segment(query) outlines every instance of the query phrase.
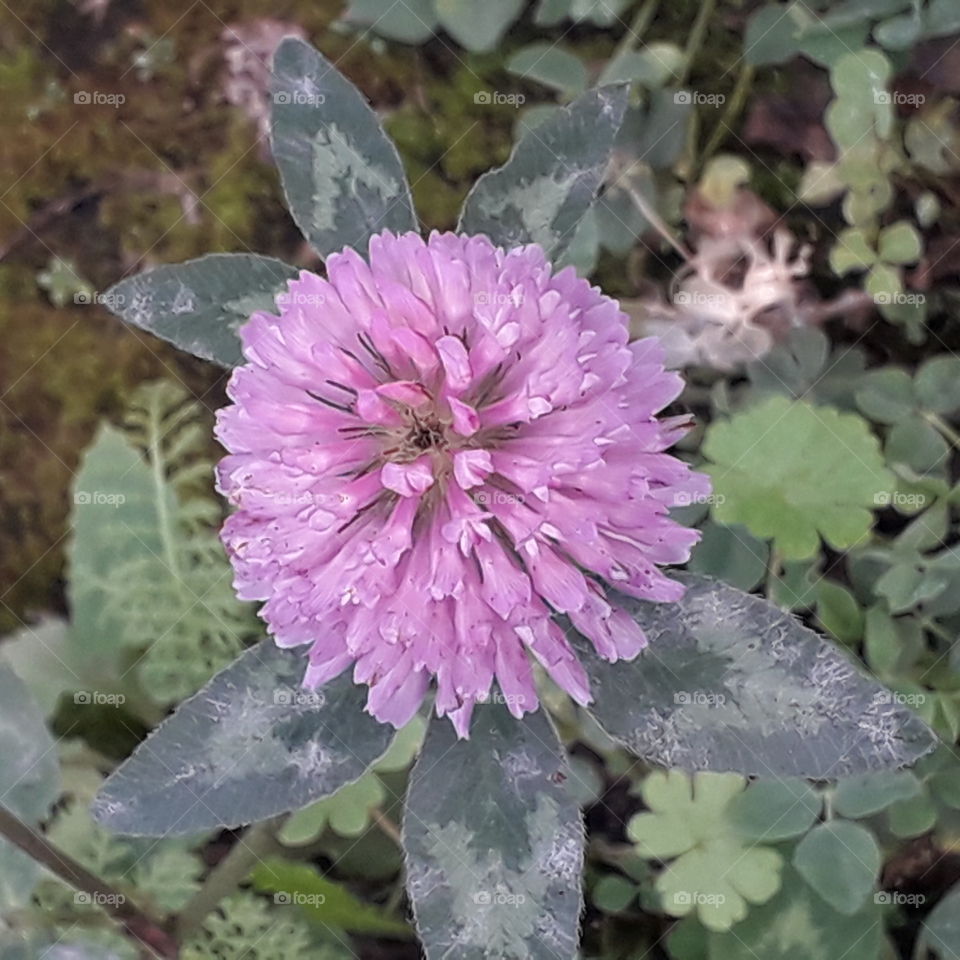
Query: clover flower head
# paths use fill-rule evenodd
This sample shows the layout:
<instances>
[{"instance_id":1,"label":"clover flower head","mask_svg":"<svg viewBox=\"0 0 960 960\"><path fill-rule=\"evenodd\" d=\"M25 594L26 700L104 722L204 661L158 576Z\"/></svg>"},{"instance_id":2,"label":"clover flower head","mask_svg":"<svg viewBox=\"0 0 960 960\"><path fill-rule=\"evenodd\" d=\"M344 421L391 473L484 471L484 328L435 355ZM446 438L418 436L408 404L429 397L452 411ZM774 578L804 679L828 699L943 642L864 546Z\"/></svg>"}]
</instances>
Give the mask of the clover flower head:
<instances>
[{"instance_id":1,"label":"clover flower head","mask_svg":"<svg viewBox=\"0 0 960 960\"><path fill-rule=\"evenodd\" d=\"M609 660L634 657L647 642L638 625L608 597L604 581L630 596L657 601L677 601L683 592L658 566L685 562L698 535L669 517L668 509L708 493L708 480L665 451L684 433L687 417L656 417L681 391L681 377L664 371L662 349L654 338L628 344L626 317L615 303L567 268L555 273L536 244L503 251L482 236L386 234L371 239L368 262L350 248L327 259L326 280L305 270L278 298L276 314L256 312L241 332L247 363L234 371L228 390L233 404L219 413L218 437L230 452L219 465L219 487L237 508L222 530L241 598L265 601L261 613L278 645L307 647L305 683L313 688L353 665L355 681L369 685L368 711L399 727L413 715L436 680L435 708L466 737L473 705L498 694L516 717L537 707L532 658L579 703L590 702L589 681L555 614L562 614Z\"/></svg>"}]
</instances>

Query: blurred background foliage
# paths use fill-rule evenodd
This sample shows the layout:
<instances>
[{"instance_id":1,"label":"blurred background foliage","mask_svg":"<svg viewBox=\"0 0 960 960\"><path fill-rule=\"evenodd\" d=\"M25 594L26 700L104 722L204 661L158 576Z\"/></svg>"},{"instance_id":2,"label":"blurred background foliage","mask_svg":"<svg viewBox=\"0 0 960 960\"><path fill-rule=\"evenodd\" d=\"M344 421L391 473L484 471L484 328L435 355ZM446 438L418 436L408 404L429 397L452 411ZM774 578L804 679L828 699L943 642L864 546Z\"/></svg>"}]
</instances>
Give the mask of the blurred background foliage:
<instances>
[{"instance_id":1,"label":"blurred background foliage","mask_svg":"<svg viewBox=\"0 0 960 960\"><path fill-rule=\"evenodd\" d=\"M635 334L659 333L690 382L679 408L697 415L682 452L715 477L715 497L681 511L705 533L690 566L771 598L842 644L955 746L960 730L960 558L957 533L960 416L960 9L955 0L854 0L771 3L748 0L316 0L140 0L33 0L0 5L0 617L4 657L35 698L33 721L0 735L48 759L20 811L68 853L160 916L187 918L183 955L193 958L415 958L400 880L397 820L408 767L423 730L411 727L373 772L331 798L236 844L237 834L142 845L104 835L85 812L101 778L162 716L258 633L253 611L233 598L214 533L222 512L210 482L212 412L223 403L225 374L119 323L98 301L98 290L143 267L219 251L256 251L319 269L285 210L266 137L268 56L284 33L308 37L366 93L400 147L424 229L452 229L464 195L480 173L506 160L516 136L593 84L629 81L633 103L602 193L564 258L624 303ZM572 785L585 808L590 840L584 956L612 960L649 956L693 960L855 960L960 955L960 764L949 745L915 769L820 785L648 771L638 766L559 695L549 703L574 756ZM46 956L49 943L73 944L72 958L144 956L100 911L0 848L0 931L16 933L2 958ZM99 476L122 477L125 495L144 505L137 538L72 509ZM239 893L200 883L249 844L262 862ZM211 585L213 617L188 602L198 583ZM155 564L150 544L170 545L179 575ZM20 704L16 678L0 671L6 704ZM131 603L112 598L110 584L122 579ZM694 886L703 896L689 903L674 895Z\"/></svg>"}]
</instances>

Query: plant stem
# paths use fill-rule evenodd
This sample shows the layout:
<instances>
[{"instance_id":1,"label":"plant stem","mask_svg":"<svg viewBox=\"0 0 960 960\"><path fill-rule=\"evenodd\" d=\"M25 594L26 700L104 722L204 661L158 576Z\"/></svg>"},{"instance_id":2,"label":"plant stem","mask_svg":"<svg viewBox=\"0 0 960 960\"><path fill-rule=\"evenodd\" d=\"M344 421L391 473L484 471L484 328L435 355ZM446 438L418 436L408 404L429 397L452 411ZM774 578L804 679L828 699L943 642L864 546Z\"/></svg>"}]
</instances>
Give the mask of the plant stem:
<instances>
[{"instance_id":1,"label":"plant stem","mask_svg":"<svg viewBox=\"0 0 960 960\"><path fill-rule=\"evenodd\" d=\"M690 32L685 52L684 63L679 80L681 87L685 84L691 71L694 60L698 54L705 38L709 21L715 10L716 0L703 0Z\"/></svg>"},{"instance_id":2,"label":"plant stem","mask_svg":"<svg viewBox=\"0 0 960 960\"><path fill-rule=\"evenodd\" d=\"M201 888L181 911L177 921L177 930L181 943L200 928L207 915L215 909L218 903L239 888L248 877L252 869L267 856L278 852L282 849L276 838L276 830L287 819L285 815L254 824L240 837L224 859L211 870Z\"/></svg>"},{"instance_id":3,"label":"plant stem","mask_svg":"<svg viewBox=\"0 0 960 960\"><path fill-rule=\"evenodd\" d=\"M92 901L109 915L121 923L127 931L155 956L172 958L178 955L177 945L170 933L159 920L151 916L69 856L57 849L41 834L26 824L4 807L0 807L0 835L45 867L57 877L76 890L89 895Z\"/></svg>"},{"instance_id":4,"label":"plant stem","mask_svg":"<svg viewBox=\"0 0 960 960\"><path fill-rule=\"evenodd\" d=\"M767 574L764 591L765 598L773 603L773 595L776 582L782 567L782 559L779 553L775 548L771 546L767 570Z\"/></svg>"},{"instance_id":5,"label":"plant stem","mask_svg":"<svg viewBox=\"0 0 960 960\"><path fill-rule=\"evenodd\" d=\"M753 65L747 64L740 71L733 91L724 111L711 136L699 160L700 169L703 169L707 162L719 147L741 112L748 98L755 71Z\"/></svg>"},{"instance_id":6,"label":"plant stem","mask_svg":"<svg viewBox=\"0 0 960 960\"><path fill-rule=\"evenodd\" d=\"M692 253L684 247L682 243L673 237L669 227L639 190L623 176L616 185L625 191L647 221L676 252L688 262L692 257Z\"/></svg>"},{"instance_id":7,"label":"plant stem","mask_svg":"<svg viewBox=\"0 0 960 960\"><path fill-rule=\"evenodd\" d=\"M960 450L960 434L938 415L931 412L926 412L924 417L954 448Z\"/></svg>"},{"instance_id":8,"label":"plant stem","mask_svg":"<svg viewBox=\"0 0 960 960\"><path fill-rule=\"evenodd\" d=\"M402 838L400 830L394 822L379 808L373 808L370 812L370 816L380 829L397 844L397 846L402 848Z\"/></svg>"},{"instance_id":9,"label":"plant stem","mask_svg":"<svg viewBox=\"0 0 960 960\"><path fill-rule=\"evenodd\" d=\"M638 10L627 31L621 39L614 51L611 61L634 48L635 43L639 42L656 13L659 6L660 0L645 0Z\"/></svg>"}]
</instances>

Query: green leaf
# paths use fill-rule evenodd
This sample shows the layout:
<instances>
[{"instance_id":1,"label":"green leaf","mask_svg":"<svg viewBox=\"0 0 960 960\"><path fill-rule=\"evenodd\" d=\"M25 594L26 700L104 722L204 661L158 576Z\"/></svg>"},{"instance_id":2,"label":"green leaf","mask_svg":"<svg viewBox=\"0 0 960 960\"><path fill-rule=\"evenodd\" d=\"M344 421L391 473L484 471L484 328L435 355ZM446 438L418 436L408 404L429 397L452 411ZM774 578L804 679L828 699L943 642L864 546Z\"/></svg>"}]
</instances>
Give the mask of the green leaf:
<instances>
[{"instance_id":1,"label":"green leaf","mask_svg":"<svg viewBox=\"0 0 960 960\"><path fill-rule=\"evenodd\" d=\"M481 5L472 0L436 0L435 5L439 21L453 39L469 50L479 52L490 50L496 46L508 28L518 17L524 5L524 0L485 0Z\"/></svg>"},{"instance_id":2,"label":"green leaf","mask_svg":"<svg viewBox=\"0 0 960 960\"><path fill-rule=\"evenodd\" d=\"M627 50L610 60L599 79L599 85L638 82L641 86L652 89L661 87L680 73L685 57L683 52L676 44L659 42L647 45L641 50Z\"/></svg>"},{"instance_id":3,"label":"green leaf","mask_svg":"<svg viewBox=\"0 0 960 960\"><path fill-rule=\"evenodd\" d=\"M583 829L576 801L563 783L569 774L564 752L543 709L516 721L501 705L487 704L475 709L469 740L458 741L449 720L433 719L409 786L403 829L407 863L407 886L427 960L449 957L509 957L518 960L567 960L575 955L581 906L580 878L583 860Z\"/></svg>"},{"instance_id":4,"label":"green leaf","mask_svg":"<svg viewBox=\"0 0 960 960\"><path fill-rule=\"evenodd\" d=\"M582 61L576 56L551 43L539 42L525 47L515 53L507 62L507 69L518 76L537 82L556 90L573 95L581 93L587 86L587 71Z\"/></svg>"},{"instance_id":5,"label":"green leaf","mask_svg":"<svg viewBox=\"0 0 960 960\"><path fill-rule=\"evenodd\" d=\"M297 276L298 269L273 258L243 253L210 254L181 264L159 266L120 281L101 296L102 303L127 323L147 331L194 355L229 368L243 363L238 330L256 310L274 310L276 296L286 289L287 282Z\"/></svg>"},{"instance_id":6,"label":"green leaf","mask_svg":"<svg viewBox=\"0 0 960 960\"><path fill-rule=\"evenodd\" d=\"M926 13L926 28L928 36L947 36L960 32L960 9L953 0L931 0Z\"/></svg>"},{"instance_id":7,"label":"green leaf","mask_svg":"<svg viewBox=\"0 0 960 960\"><path fill-rule=\"evenodd\" d=\"M126 433L104 425L85 454L73 488L72 539L68 547L72 655L97 682L94 691L127 695L131 676L156 703L169 704L196 691L211 675L236 657L246 642L262 634L251 605L238 600L231 586L230 568L218 536L223 511L210 490L208 497L197 494L198 480L209 489L212 466L206 459L206 427L197 422L202 412L181 387L162 380L140 388L131 401Z\"/></svg>"},{"instance_id":8,"label":"green leaf","mask_svg":"<svg viewBox=\"0 0 960 960\"><path fill-rule=\"evenodd\" d=\"M403 0L402 4L394 0L353 0L343 17L346 22L369 27L382 37L410 44L422 44L432 36L438 24L433 0Z\"/></svg>"},{"instance_id":9,"label":"green leaf","mask_svg":"<svg viewBox=\"0 0 960 960\"><path fill-rule=\"evenodd\" d=\"M690 574L677 574L688 590L678 603L660 604L616 598L648 634L649 645L634 661L611 664L599 658L583 638L573 638L590 678L595 701L589 709L608 733L646 761L689 769L732 770L747 774L799 776L820 779L909 764L937 745L932 732L910 711L893 702L888 691L859 671L838 649L771 604L722 583Z\"/></svg>"},{"instance_id":10,"label":"green leaf","mask_svg":"<svg viewBox=\"0 0 960 960\"><path fill-rule=\"evenodd\" d=\"M925 919L920 936L920 942L932 950L943 960L958 960L960 956L960 882L948 891Z\"/></svg>"},{"instance_id":11,"label":"green leaf","mask_svg":"<svg viewBox=\"0 0 960 960\"><path fill-rule=\"evenodd\" d=\"M319 947L313 942L306 924L294 913L270 908L263 898L242 891L223 900L204 919L202 929L182 946L181 960L281 960L343 960L352 955L333 948Z\"/></svg>"},{"instance_id":12,"label":"green leaf","mask_svg":"<svg viewBox=\"0 0 960 960\"><path fill-rule=\"evenodd\" d=\"M901 221L881 230L879 237L879 243L878 250L880 258L887 263L903 264L912 263L918 260L922 251L922 241L915 228L909 222Z\"/></svg>"},{"instance_id":13,"label":"green leaf","mask_svg":"<svg viewBox=\"0 0 960 960\"><path fill-rule=\"evenodd\" d=\"M506 165L481 177L467 196L458 229L467 234L486 234L497 244L507 248L531 242L540 243L550 260L556 258L570 242L578 224L590 206L602 180L627 104L627 87L606 87L587 92L573 103L550 117L520 140Z\"/></svg>"},{"instance_id":14,"label":"green leaf","mask_svg":"<svg viewBox=\"0 0 960 960\"><path fill-rule=\"evenodd\" d=\"M303 807L359 777L388 746L393 730L364 713L365 690L345 674L313 693L300 689L306 660L301 650L281 650L267 640L247 651L165 721L107 781L94 804L95 819L116 832L144 836L183 835L219 827L246 824Z\"/></svg>"},{"instance_id":15,"label":"green leaf","mask_svg":"<svg viewBox=\"0 0 960 960\"><path fill-rule=\"evenodd\" d=\"M915 798L920 794L922 789L920 781L910 771L879 771L841 779L838 784L833 799L833 807L839 815L852 819L858 819L878 813L897 801Z\"/></svg>"},{"instance_id":16,"label":"green leaf","mask_svg":"<svg viewBox=\"0 0 960 960\"><path fill-rule=\"evenodd\" d=\"M254 884L258 890L274 894L275 903L298 905L308 921L363 936L408 939L412 934L410 927L402 921L391 917L381 909L357 898L345 887L325 877L312 866L294 863L278 858L273 858L258 864L252 875Z\"/></svg>"},{"instance_id":17,"label":"green leaf","mask_svg":"<svg viewBox=\"0 0 960 960\"><path fill-rule=\"evenodd\" d=\"M695 548L689 564L689 570L722 579L734 586L747 591L754 589L763 579L766 573L769 556L769 549L767 543L752 536L745 528L738 526L727 527L707 521L702 528L702 538Z\"/></svg>"},{"instance_id":18,"label":"green leaf","mask_svg":"<svg viewBox=\"0 0 960 960\"><path fill-rule=\"evenodd\" d=\"M836 244L831 248L830 257L830 266L840 277L853 270L865 270L874 264L877 260L877 254L868 240L863 230L854 228L849 228L842 231L837 238Z\"/></svg>"},{"instance_id":19,"label":"green leaf","mask_svg":"<svg viewBox=\"0 0 960 960\"><path fill-rule=\"evenodd\" d=\"M693 779L678 770L652 772L643 783L643 798L650 811L631 818L627 831L642 856L662 860L677 857L657 878L656 887L661 896L664 910L670 915L681 917L695 912L701 923L713 930L726 930L747 914L747 903L763 903L778 891L782 857L774 850L754 845L742 837L726 818L727 805L743 791L746 781L741 777L731 774L697 773Z\"/></svg>"},{"instance_id":20,"label":"green leaf","mask_svg":"<svg viewBox=\"0 0 960 960\"><path fill-rule=\"evenodd\" d=\"M321 54L299 38L286 37L278 47L273 63L271 134L273 154L280 172L291 215L316 251L324 257L345 246L365 251L370 237L387 229L400 233L418 229L408 182L395 146L385 134L376 115L359 91Z\"/></svg>"},{"instance_id":21,"label":"green leaf","mask_svg":"<svg viewBox=\"0 0 960 960\"><path fill-rule=\"evenodd\" d=\"M328 825L339 835L347 837L360 837L370 823L370 811L382 803L386 795L383 786L374 773L368 772L355 782L347 784L330 796L294 813L281 829L279 837L282 843L293 846L310 843L317 839Z\"/></svg>"},{"instance_id":22,"label":"green leaf","mask_svg":"<svg viewBox=\"0 0 960 960\"><path fill-rule=\"evenodd\" d=\"M744 40L744 58L747 63L756 66L767 66L785 62L798 53L798 25L791 15L792 5L784 4L767 4L757 9L750 17L747 24Z\"/></svg>"},{"instance_id":23,"label":"green leaf","mask_svg":"<svg viewBox=\"0 0 960 960\"><path fill-rule=\"evenodd\" d=\"M855 545L869 534L873 520L870 508L894 488L894 477L883 467L878 441L860 417L775 395L727 421L715 421L708 429L702 450L711 463L704 468L713 478L716 506L712 509L716 520L725 524L742 523L757 537L772 538L783 558L802 559L814 556L820 548L819 536L840 551Z\"/></svg>"},{"instance_id":24,"label":"green leaf","mask_svg":"<svg viewBox=\"0 0 960 960\"><path fill-rule=\"evenodd\" d=\"M800 841L793 855L793 864L798 871L824 901L840 913L850 916L862 909L874 888L882 860L880 851L871 833L860 825L840 820L832 820L818 826Z\"/></svg>"},{"instance_id":25,"label":"green leaf","mask_svg":"<svg viewBox=\"0 0 960 960\"><path fill-rule=\"evenodd\" d=\"M854 644L863 636L863 613L852 593L844 587L827 579L823 579L818 583L817 618L823 629L842 643Z\"/></svg>"},{"instance_id":26,"label":"green leaf","mask_svg":"<svg viewBox=\"0 0 960 960\"><path fill-rule=\"evenodd\" d=\"M881 944L883 929L879 907L872 900L860 911L851 916L844 916L825 904L788 865L783 869L781 890L775 898L751 911L748 917L727 933L711 933L709 960L850 960L876 960L882 956Z\"/></svg>"},{"instance_id":27,"label":"green leaf","mask_svg":"<svg viewBox=\"0 0 960 960\"><path fill-rule=\"evenodd\" d=\"M732 799L725 813L725 818L743 838L769 843L773 843L803 835L818 818L822 807L822 798L809 784L798 778L759 779L744 791Z\"/></svg>"},{"instance_id":28,"label":"green leaf","mask_svg":"<svg viewBox=\"0 0 960 960\"><path fill-rule=\"evenodd\" d=\"M634 902L638 894L638 885L619 874L606 874L598 881L591 891L591 900L597 908L607 913L618 913L626 911Z\"/></svg>"},{"instance_id":29,"label":"green leaf","mask_svg":"<svg viewBox=\"0 0 960 960\"><path fill-rule=\"evenodd\" d=\"M34 826L48 814L59 793L60 775L54 743L46 728L43 715L22 682L7 663L0 661L0 803L24 822ZM40 875L39 867L27 855L0 839L0 911L4 912L21 908L29 903L32 892Z\"/></svg>"},{"instance_id":30,"label":"green leaf","mask_svg":"<svg viewBox=\"0 0 960 960\"><path fill-rule=\"evenodd\" d=\"M866 373L856 394L857 407L872 420L879 423L894 424L903 420L915 412L917 404L912 380L906 371L897 367L885 367Z\"/></svg>"},{"instance_id":31,"label":"green leaf","mask_svg":"<svg viewBox=\"0 0 960 960\"><path fill-rule=\"evenodd\" d=\"M938 809L926 792L921 792L917 797L898 801L890 805L887 811L888 828L894 836L906 839L920 836L932 830L938 820Z\"/></svg>"},{"instance_id":32,"label":"green leaf","mask_svg":"<svg viewBox=\"0 0 960 960\"><path fill-rule=\"evenodd\" d=\"M15 633L4 638L0 653L0 662L5 660L27 687L36 702L48 717L54 714L61 694L84 686L82 659L69 645L68 624L63 620L51 617L33 625L27 625Z\"/></svg>"},{"instance_id":33,"label":"green leaf","mask_svg":"<svg viewBox=\"0 0 960 960\"><path fill-rule=\"evenodd\" d=\"M919 416L913 416L896 424L889 433L883 451L889 464L905 464L918 473L926 473L937 470L945 465L950 454L950 449L945 440L934 427Z\"/></svg>"},{"instance_id":34,"label":"green leaf","mask_svg":"<svg viewBox=\"0 0 960 960\"><path fill-rule=\"evenodd\" d=\"M960 408L960 357L944 355L935 357L924 362L918 370L915 379L915 388L918 400L925 409L938 414L951 413Z\"/></svg>"}]
</instances>

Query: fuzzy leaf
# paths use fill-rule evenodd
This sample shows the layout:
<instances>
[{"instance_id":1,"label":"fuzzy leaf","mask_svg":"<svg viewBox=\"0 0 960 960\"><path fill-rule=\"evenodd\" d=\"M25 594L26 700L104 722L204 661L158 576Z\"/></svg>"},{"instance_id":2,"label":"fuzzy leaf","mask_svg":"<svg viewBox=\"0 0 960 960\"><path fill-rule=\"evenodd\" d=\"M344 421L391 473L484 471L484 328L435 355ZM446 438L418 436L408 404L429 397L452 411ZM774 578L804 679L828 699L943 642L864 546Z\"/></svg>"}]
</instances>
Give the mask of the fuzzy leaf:
<instances>
[{"instance_id":1,"label":"fuzzy leaf","mask_svg":"<svg viewBox=\"0 0 960 960\"><path fill-rule=\"evenodd\" d=\"M677 574L688 590L679 603L657 604L617 598L648 634L649 645L634 661L611 664L599 658L585 640L573 639L590 676L595 701L590 709L608 733L642 758L665 766L823 779L911 763L937 745L934 735L916 715L894 702L888 691L858 670L840 650L770 603L717 581L689 574Z\"/></svg>"},{"instance_id":2,"label":"fuzzy leaf","mask_svg":"<svg viewBox=\"0 0 960 960\"><path fill-rule=\"evenodd\" d=\"M395 145L385 134L376 115L360 92L321 54L302 40L287 36L278 47L273 64L271 132L273 154L279 169L291 215L316 251L323 257L346 246L364 251L371 236L388 229L399 233L418 229L409 186Z\"/></svg>"},{"instance_id":3,"label":"fuzzy leaf","mask_svg":"<svg viewBox=\"0 0 960 960\"><path fill-rule=\"evenodd\" d=\"M588 210L601 183L627 104L627 86L592 89L562 110L558 111L520 140L506 165L482 175L466 198L458 230L470 234L486 234L496 244L508 248L532 242L540 243L550 260L556 258L570 242L578 224Z\"/></svg>"},{"instance_id":4,"label":"fuzzy leaf","mask_svg":"<svg viewBox=\"0 0 960 960\"><path fill-rule=\"evenodd\" d=\"M301 650L280 650L269 640L245 652L164 722L106 782L94 805L95 819L116 832L141 836L183 835L219 827L246 824L305 806L356 779L387 749L393 731L364 712L365 691L345 673L314 694L300 689L306 660Z\"/></svg>"},{"instance_id":5,"label":"fuzzy leaf","mask_svg":"<svg viewBox=\"0 0 960 960\"><path fill-rule=\"evenodd\" d=\"M210 254L181 264L159 266L118 282L102 296L103 304L126 322L149 332L194 355L229 368L243 363L238 328L257 310L273 310L276 295L286 289L287 282L298 275L298 269L274 258L244 253Z\"/></svg>"},{"instance_id":6,"label":"fuzzy leaf","mask_svg":"<svg viewBox=\"0 0 960 960\"><path fill-rule=\"evenodd\" d=\"M581 873L583 861L583 829L576 801L563 783L569 774L564 752L543 709L516 721L500 704L487 704L475 709L470 739L459 742L449 721L435 718L429 726L422 752L413 770L404 819L404 846L407 852L408 888L419 932L428 960L455 956L464 960L571 960L575 956L581 905Z\"/></svg>"},{"instance_id":7,"label":"fuzzy leaf","mask_svg":"<svg viewBox=\"0 0 960 960\"><path fill-rule=\"evenodd\" d=\"M786 559L803 559L814 556L820 548L820 536L836 549L850 548L868 535L872 524L871 509L895 488L894 476L884 468L877 440L861 417L776 396L725 421L713 423L708 430L702 451L712 463L705 468L713 479L716 498L715 519L724 524L742 523L756 536L774 539L775 546Z\"/></svg>"}]
</instances>

